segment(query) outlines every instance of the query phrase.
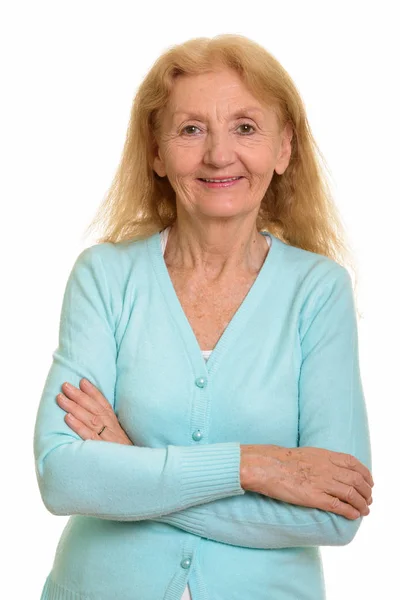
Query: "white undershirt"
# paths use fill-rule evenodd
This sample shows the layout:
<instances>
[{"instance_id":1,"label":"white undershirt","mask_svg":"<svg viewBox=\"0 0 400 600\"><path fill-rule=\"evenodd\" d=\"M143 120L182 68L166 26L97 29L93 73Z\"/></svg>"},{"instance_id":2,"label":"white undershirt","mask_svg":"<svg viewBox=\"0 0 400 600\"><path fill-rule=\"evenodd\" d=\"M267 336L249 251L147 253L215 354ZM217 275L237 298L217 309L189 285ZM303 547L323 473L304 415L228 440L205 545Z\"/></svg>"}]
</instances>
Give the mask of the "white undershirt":
<instances>
[{"instance_id":1,"label":"white undershirt","mask_svg":"<svg viewBox=\"0 0 400 600\"><path fill-rule=\"evenodd\" d=\"M163 255L164 255L168 237L169 233L171 227L168 227L161 232L161 246ZM189 586L187 585L180 600L192 600L190 592ZM213 351L211 350L201 350L202 354L206 362ZM265 236L269 245L271 244L271 240L269 236Z\"/></svg>"}]
</instances>

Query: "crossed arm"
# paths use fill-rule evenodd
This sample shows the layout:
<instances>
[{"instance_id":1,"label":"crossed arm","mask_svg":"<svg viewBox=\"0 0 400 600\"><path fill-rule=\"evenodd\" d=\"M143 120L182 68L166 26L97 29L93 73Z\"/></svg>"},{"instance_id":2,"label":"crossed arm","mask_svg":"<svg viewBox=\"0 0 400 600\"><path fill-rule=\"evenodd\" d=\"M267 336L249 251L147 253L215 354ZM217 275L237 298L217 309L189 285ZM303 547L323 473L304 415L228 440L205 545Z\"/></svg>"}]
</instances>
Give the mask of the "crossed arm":
<instances>
[{"instance_id":1,"label":"crossed arm","mask_svg":"<svg viewBox=\"0 0 400 600\"><path fill-rule=\"evenodd\" d=\"M116 520L155 520L219 542L254 548L274 548L298 546L341 545L350 543L359 528L362 518L353 521L329 512L286 503L243 489L240 484L240 444L236 442L190 446L168 446L164 448L141 448L122 442L103 442L95 437L83 439L65 419L65 410L55 401L62 382L70 382L78 390L80 381L84 376L98 388L113 408L116 377L116 346L108 290L99 247L85 249L77 259L67 283L61 314L59 342L43 391L35 427L34 445L37 477L43 500L48 509L55 514L81 514ZM344 268L337 278L323 288L316 301L319 305L301 331L303 360L299 382L299 446L325 447L334 451L351 453L371 469L369 433L358 363L357 327L350 278Z\"/></svg>"}]
</instances>

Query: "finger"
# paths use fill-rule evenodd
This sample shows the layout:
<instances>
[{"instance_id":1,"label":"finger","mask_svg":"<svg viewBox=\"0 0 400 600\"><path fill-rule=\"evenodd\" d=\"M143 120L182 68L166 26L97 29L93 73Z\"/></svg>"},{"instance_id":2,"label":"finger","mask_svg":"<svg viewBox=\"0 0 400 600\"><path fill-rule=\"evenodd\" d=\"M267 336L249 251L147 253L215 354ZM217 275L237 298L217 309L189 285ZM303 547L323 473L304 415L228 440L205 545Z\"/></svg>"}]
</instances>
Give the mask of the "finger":
<instances>
[{"instance_id":1,"label":"finger","mask_svg":"<svg viewBox=\"0 0 400 600\"><path fill-rule=\"evenodd\" d=\"M360 513L365 516L370 513L369 509L366 498L365 498L353 487L341 482L337 480L332 480L332 482L326 486L325 491L331 495L348 504L355 508Z\"/></svg>"},{"instance_id":2,"label":"finger","mask_svg":"<svg viewBox=\"0 0 400 600\"><path fill-rule=\"evenodd\" d=\"M64 394L89 412L99 415L109 415L112 410L111 405L103 398L103 402L99 401L98 394L89 395L78 388L69 384L63 384L62 387Z\"/></svg>"},{"instance_id":3,"label":"finger","mask_svg":"<svg viewBox=\"0 0 400 600\"><path fill-rule=\"evenodd\" d=\"M84 440L88 440L101 441L102 438L94 431L88 427L82 422L71 414L69 413L65 415L64 419L68 426L80 436Z\"/></svg>"},{"instance_id":4,"label":"finger","mask_svg":"<svg viewBox=\"0 0 400 600\"><path fill-rule=\"evenodd\" d=\"M345 517L349 519L354 520L360 517L360 512L351 505L344 502L335 496L324 493L323 495L325 499L321 503L322 509Z\"/></svg>"},{"instance_id":5,"label":"finger","mask_svg":"<svg viewBox=\"0 0 400 600\"><path fill-rule=\"evenodd\" d=\"M97 387L88 380L84 378L80 380L80 387L83 391L96 400L98 404L106 410L110 409L111 405L105 397L100 391Z\"/></svg>"},{"instance_id":6,"label":"finger","mask_svg":"<svg viewBox=\"0 0 400 600\"><path fill-rule=\"evenodd\" d=\"M95 414L87 410L71 399L59 394L57 397L57 401L61 408L72 415L76 419L95 432L100 431L103 425L107 425L104 415Z\"/></svg>"},{"instance_id":7,"label":"finger","mask_svg":"<svg viewBox=\"0 0 400 600\"><path fill-rule=\"evenodd\" d=\"M374 486L374 482L371 474L368 468L355 457L353 455L344 453L334 452L329 455L330 459L335 465L359 472L369 484L372 488Z\"/></svg>"},{"instance_id":8,"label":"finger","mask_svg":"<svg viewBox=\"0 0 400 600\"><path fill-rule=\"evenodd\" d=\"M343 469L338 469L337 473L333 474L332 477L334 480L339 482L348 486L352 486L354 488L363 496L366 501L372 496L372 487L364 478L360 473L347 469L341 468Z\"/></svg>"},{"instance_id":9,"label":"finger","mask_svg":"<svg viewBox=\"0 0 400 600\"><path fill-rule=\"evenodd\" d=\"M68 426L76 432L82 439L86 440L90 439L96 441L116 441L114 432L107 425L103 431L103 426L100 427L99 431L102 431L100 435L90 427L70 413L66 413L65 420ZM133 445L130 441L129 442Z\"/></svg>"}]
</instances>

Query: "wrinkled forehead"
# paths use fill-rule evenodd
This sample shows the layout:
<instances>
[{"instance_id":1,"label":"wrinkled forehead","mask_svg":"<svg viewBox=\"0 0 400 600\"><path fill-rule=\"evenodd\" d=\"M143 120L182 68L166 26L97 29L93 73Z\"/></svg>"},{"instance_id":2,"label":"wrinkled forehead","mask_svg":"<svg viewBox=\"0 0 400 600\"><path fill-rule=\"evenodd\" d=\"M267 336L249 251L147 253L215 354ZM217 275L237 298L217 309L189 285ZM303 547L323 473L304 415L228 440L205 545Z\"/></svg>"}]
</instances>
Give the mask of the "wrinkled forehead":
<instances>
[{"instance_id":1,"label":"wrinkled forehead","mask_svg":"<svg viewBox=\"0 0 400 600\"><path fill-rule=\"evenodd\" d=\"M213 72L196 76L180 76L176 79L164 108L159 111L158 116L159 125L168 128L189 119L205 122L216 118L229 121L243 117L253 119L258 123L271 125L279 119L278 103L268 98L260 98L246 87L237 74L223 73L229 77L220 77L217 72ZM218 80L212 75L218 75Z\"/></svg>"},{"instance_id":2,"label":"wrinkled forehead","mask_svg":"<svg viewBox=\"0 0 400 600\"><path fill-rule=\"evenodd\" d=\"M173 122L174 121L186 118L200 120L206 120L210 117L209 110L200 104L194 104L195 108L192 108L193 103L188 103L187 107L181 103L178 104L170 107L169 115ZM231 107L227 104L219 107L223 109L224 115L232 119L240 118L243 116L250 116L261 119L265 118L267 109L256 106L248 105L245 103L241 103L240 105ZM214 111L215 105L211 107L213 113Z\"/></svg>"}]
</instances>

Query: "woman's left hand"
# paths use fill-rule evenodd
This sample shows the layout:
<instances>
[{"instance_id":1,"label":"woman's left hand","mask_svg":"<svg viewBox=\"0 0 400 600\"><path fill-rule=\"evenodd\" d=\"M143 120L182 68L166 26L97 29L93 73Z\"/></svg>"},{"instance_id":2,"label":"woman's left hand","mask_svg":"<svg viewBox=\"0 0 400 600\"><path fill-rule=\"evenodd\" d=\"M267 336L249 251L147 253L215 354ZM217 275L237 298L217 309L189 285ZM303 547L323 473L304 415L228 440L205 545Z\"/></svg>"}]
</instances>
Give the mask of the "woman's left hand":
<instances>
[{"instance_id":1,"label":"woman's left hand","mask_svg":"<svg viewBox=\"0 0 400 600\"><path fill-rule=\"evenodd\" d=\"M129 445L134 445L122 428L110 404L100 391L92 384L84 379L80 379L80 389L66 382L61 386L64 394L58 394L56 398L58 405L68 413L65 417L65 421L69 427L79 435L83 440L92 440L105 441Z\"/></svg>"}]
</instances>

